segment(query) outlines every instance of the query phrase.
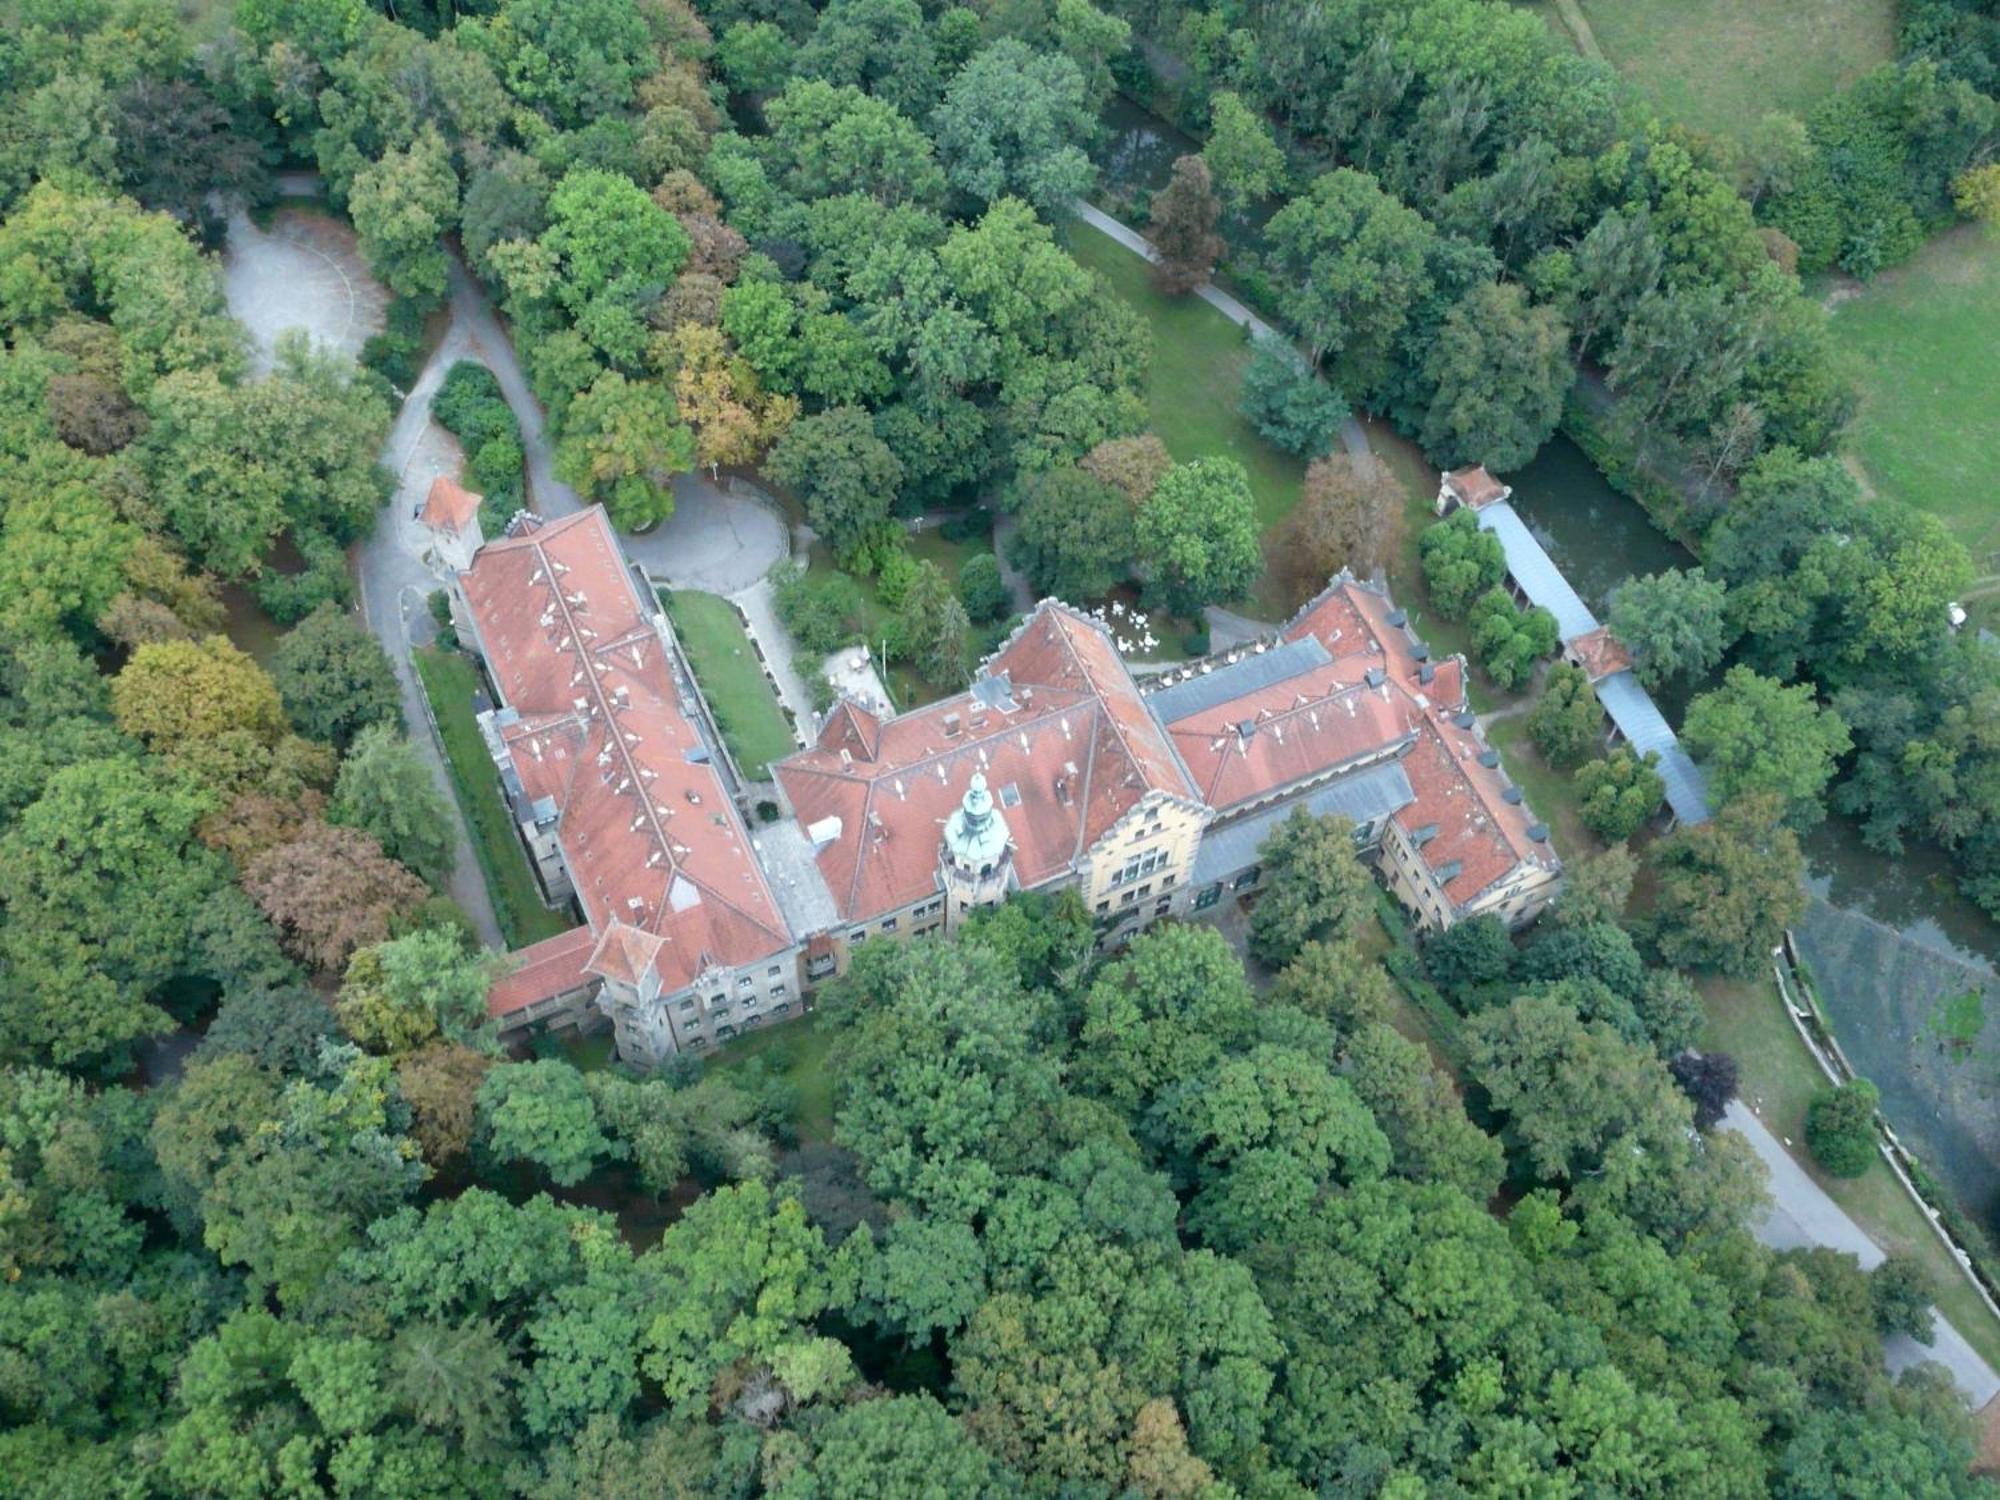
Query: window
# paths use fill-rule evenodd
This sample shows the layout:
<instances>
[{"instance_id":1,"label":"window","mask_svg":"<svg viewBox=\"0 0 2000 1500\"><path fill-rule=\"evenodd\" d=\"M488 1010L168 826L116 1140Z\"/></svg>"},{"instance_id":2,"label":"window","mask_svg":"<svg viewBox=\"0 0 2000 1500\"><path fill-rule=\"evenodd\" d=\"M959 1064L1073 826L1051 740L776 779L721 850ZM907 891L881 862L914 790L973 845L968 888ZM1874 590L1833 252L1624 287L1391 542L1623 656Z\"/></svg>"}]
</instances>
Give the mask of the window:
<instances>
[{"instance_id":1,"label":"window","mask_svg":"<svg viewBox=\"0 0 2000 1500\"><path fill-rule=\"evenodd\" d=\"M709 1044L709 1038L697 1035L690 1038L688 1045L696 1049L706 1049Z\"/></svg>"},{"instance_id":2,"label":"window","mask_svg":"<svg viewBox=\"0 0 2000 1500\"><path fill-rule=\"evenodd\" d=\"M865 929L856 929L850 933L850 944L858 944L862 942L867 938L868 934Z\"/></svg>"},{"instance_id":3,"label":"window","mask_svg":"<svg viewBox=\"0 0 2000 1500\"><path fill-rule=\"evenodd\" d=\"M789 1015L791 1008L789 1002L779 1004L774 1008L772 1013L774 1017L781 1017Z\"/></svg>"},{"instance_id":4,"label":"window","mask_svg":"<svg viewBox=\"0 0 2000 1500\"><path fill-rule=\"evenodd\" d=\"M726 994L718 993L709 997L709 1005L712 1007L719 1005L725 1005L728 998Z\"/></svg>"},{"instance_id":5,"label":"window","mask_svg":"<svg viewBox=\"0 0 2000 1500\"><path fill-rule=\"evenodd\" d=\"M1150 895L1153 887L1150 881L1139 886L1136 893L1138 897L1143 898Z\"/></svg>"},{"instance_id":6,"label":"window","mask_svg":"<svg viewBox=\"0 0 2000 1500\"><path fill-rule=\"evenodd\" d=\"M695 1010L697 1003L694 997L690 996L681 999L678 1003L680 1009L684 1012L691 1012Z\"/></svg>"},{"instance_id":7,"label":"window","mask_svg":"<svg viewBox=\"0 0 2000 1500\"><path fill-rule=\"evenodd\" d=\"M1163 916L1167 914L1171 906L1171 902L1170 898L1163 898L1155 905L1154 912L1154 916Z\"/></svg>"},{"instance_id":8,"label":"window","mask_svg":"<svg viewBox=\"0 0 2000 1500\"><path fill-rule=\"evenodd\" d=\"M770 989L771 996L776 997L783 996L788 993L788 985L781 981L772 985Z\"/></svg>"},{"instance_id":9,"label":"window","mask_svg":"<svg viewBox=\"0 0 2000 1500\"><path fill-rule=\"evenodd\" d=\"M736 988L740 991L752 988L754 983L752 976L746 975L737 978Z\"/></svg>"},{"instance_id":10,"label":"window","mask_svg":"<svg viewBox=\"0 0 2000 1500\"><path fill-rule=\"evenodd\" d=\"M1160 887L1163 891L1171 889L1175 885L1177 877L1174 873L1170 872L1163 876L1160 882Z\"/></svg>"},{"instance_id":11,"label":"window","mask_svg":"<svg viewBox=\"0 0 2000 1500\"><path fill-rule=\"evenodd\" d=\"M898 918L892 916L881 920L880 930L885 933L896 931L898 926Z\"/></svg>"},{"instance_id":12,"label":"window","mask_svg":"<svg viewBox=\"0 0 2000 1500\"><path fill-rule=\"evenodd\" d=\"M1108 898L1097 902L1095 909L1097 913L1101 914L1108 911L1110 904Z\"/></svg>"},{"instance_id":13,"label":"window","mask_svg":"<svg viewBox=\"0 0 2000 1500\"><path fill-rule=\"evenodd\" d=\"M1129 857L1124 866L1113 874L1111 883L1115 888L1150 875L1167 863L1167 854L1161 850L1155 849Z\"/></svg>"},{"instance_id":14,"label":"window","mask_svg":"<svg viewBox=\"0 0 2000 1500\"><path fill-rule=\"evenodd\" d=\"M1261 875L1261 867L1253 865L1236 876L1231 883L1231 889L1241 890L1256 884Z\"/></svg>"},{"instance_id":15,"label":"window","mask_svg":"<svg viewBox=\"0 0 2000 1500\"><path fill-rule=\"evenodd\" d=\"M775 978L781 973L781 966L777 965L772 965L767 970L767 977Z\"/></svg>"},{"instance_id":16,"label":"window","mask_svg":"<svg viewBox=\"0 0 2000 1500\"><path fill-rule=\"evenodd\" d=\"M1123 893L1120 898L1120 905L1124 906L1132 904L1135 900L1137 895L1136 891L1128 890Z\"/></svg>"}]
</instances>

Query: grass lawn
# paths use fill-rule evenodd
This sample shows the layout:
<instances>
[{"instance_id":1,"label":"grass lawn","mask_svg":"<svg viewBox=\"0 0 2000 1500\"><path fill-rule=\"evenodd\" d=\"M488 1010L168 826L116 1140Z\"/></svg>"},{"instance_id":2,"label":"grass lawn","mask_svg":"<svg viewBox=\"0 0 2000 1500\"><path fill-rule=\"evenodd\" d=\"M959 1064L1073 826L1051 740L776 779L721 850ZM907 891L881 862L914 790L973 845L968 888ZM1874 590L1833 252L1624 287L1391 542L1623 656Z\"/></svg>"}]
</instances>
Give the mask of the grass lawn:
<instances>
[{"instance_id":1,"label":"grass lawn","mask_svg":"<svg viewBox=\"0 0 2000 1500\"><path fill-rule=\"evenodd\" d=\"M832 1135L834 1108L833 1078L825 1063L831 1035L821 1029L815 1012L733 1038L708 1058L705 1067L725 1072L741 1068L755 1058L762 1058L797 1091L793 1122L801 1141L829 1141Z\"/></svg>"},{"instance_id":2,"label":"grass lawn","mask_svg":"<svg viewBox=\"0 0 2000 1500\"><path fill-rule=\"evenodd\" d=\"M1504 769L1512 780L1520 785L1536 815L1550 824L1553 843L1565 861L1573 863L1602 851L1604 843L1581 821L1571 773L1548 765L1528 732L1525 714L1486 723L1487 741L1500 752Z\"/></svg>"},{"instance_id":3,"label":"grass lawn","mask_svg":"<svg viewBox=\"0 0 2000 1500\"><path fill-rule=\"evenodd\" d=\"M1080 263L1103 274L1117 292L1145 316L1154 340L1146 392L1152 427L1178 462L1216 455L1238 459L1246 469L1261 528L1267 532L1286 517L1299 501L1306 464L1266 442L1236 409L1241 373L1251 354L1247 335L1224 315L1195 296L1168 297L1153 289L1142 259L1089 225L1077 222L1073 227L1071 252ZM1279 613L1286 603L1260 595L1256 603Z\"/></svg>"},{"instance_id":4,"label":"grass lawn","mask_svg":"<svg viewBox=\"0 0 2000 1500\"><path fill-rule=\"evenodd\" d=\"M940 527L930 526L906 537L906 549L915 560L935 562L955 588L965 561L977 553L994 551L990 536L961 542L944 537ZM899 711L943 698L948 691L926 681L906 662L898 661L889 668L887 687ZM879 660L882 640L895 611L880 599L876 576L849 575L862 592L864 624L868 644ZM841 572L824 543L815 540L806 559L809 570L815 574ZM985 652L981 644L989 627L975 624L969 634L966 661L967 674ZM812 667L817 663L806 663L802 670Z\"/></svg>"},{"instance_id":5,"label":"grass lawn","mask_svg":"<svg viewBox=\"0 0 2000 1500\"><path fill-rule=\"evenodd\" d=\"M1860 412L1848 435L1852 451L1876 491L1932 512L1948 523L1971 552L1979 575L2000 573L2000 512L1985 474L1996 421L1996 388L1992 368L1993 351L2000 346L2000 239L1970 225L1938 237L1908 263L1884 273L1834 311L1835 335L1852 356L1861 391Z\"/></svg>"},{"instance_id":6,"label":"grass lawn","mask_svg":"<svg viewBox=\"0 0 2000 1500\"><path fill-rule=\"evenodd\" d=\"M659 591L699 684L742 774L753 781L765 778L768 764L798 749L794 734L733 603L718 596L693 590Z\"/></svg>"},{"instance_id":7,"label":"grass lawn","mask_svg":"<svg viewBox=\"0 0 2000 1500\"><path fill-rule=\"evenodd\" d=\"M1765 113L1778 110L1803 116L1826 96L1894 55L1896 18L1891 0L1649 0L1580 0L1582 11L1602 52L1652 105L1668 118L1720 137L1747 140Z\"/></svg>"},{"instance_id":8,"label":"grass lawn","mask_svg":"<svg viewBox=\"0 0 2000 1500\"><path fill-rule=\"evenodd\" d=\"M439 728L456 796L467 822L473 846L504 937L511 948L519 948L558 934L576 925L567 911L552 911L543 904L539 887L504 800L493 763L475 722L472 701L479 682L473 664L462 655L424 648L413 656Z\"/></svg>"},{"instance_id":9,"label":"grass lawn","mask_svg":"<svg viewBox=\"0 0 2000 1500\"><path fill-rule=\"evenodd\" d=\"M2000 1327L1884 1162L1874 1157L1866 1174L1854 1179L1834 1179L1815 1168L1803 1146L1807 1103L1826 1081L1795 1031L1769 976L1752 983L1711 976L1699 981L1709 1023L1701 1045L1730 1053L1740 1066L1742 1097L1783 1141L1791 1142L1793 1154L1823 1188L1886 1250L1911 1252L1931 1268L1942 1289L1939 1310L1987 1360L2000 1364Z\"/></svg>"}]
</instances>

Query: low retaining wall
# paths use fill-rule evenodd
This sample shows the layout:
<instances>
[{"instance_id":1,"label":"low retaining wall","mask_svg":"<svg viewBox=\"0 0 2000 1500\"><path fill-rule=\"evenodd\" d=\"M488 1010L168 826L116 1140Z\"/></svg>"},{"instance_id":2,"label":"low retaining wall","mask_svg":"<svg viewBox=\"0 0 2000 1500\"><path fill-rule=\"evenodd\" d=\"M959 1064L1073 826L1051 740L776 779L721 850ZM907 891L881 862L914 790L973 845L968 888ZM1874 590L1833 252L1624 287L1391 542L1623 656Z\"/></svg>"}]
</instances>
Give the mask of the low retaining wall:
<instances>
[{"instance_id":1,"label":"low retaining wall","mask_svg":"<svg viewBox=\"0 0 2000 1500\"><path fill-rule=\"evenodd\" d=\"M1935 1182L1930 1173L1878 1113L1875 1118L1878 1149L1895 1177L1996 1318L2000 1320L2000 1276L1984 1256L1968 1247L1946 1221L1963 1212L1939 1191L1919 1185ZM1772 954L1773 973L1789 1019L1824 1076L1835 1086L1861 1077L1845 1055L1825 1019L1794 944L1790 930Z\"/></svg>"}]
</instances>

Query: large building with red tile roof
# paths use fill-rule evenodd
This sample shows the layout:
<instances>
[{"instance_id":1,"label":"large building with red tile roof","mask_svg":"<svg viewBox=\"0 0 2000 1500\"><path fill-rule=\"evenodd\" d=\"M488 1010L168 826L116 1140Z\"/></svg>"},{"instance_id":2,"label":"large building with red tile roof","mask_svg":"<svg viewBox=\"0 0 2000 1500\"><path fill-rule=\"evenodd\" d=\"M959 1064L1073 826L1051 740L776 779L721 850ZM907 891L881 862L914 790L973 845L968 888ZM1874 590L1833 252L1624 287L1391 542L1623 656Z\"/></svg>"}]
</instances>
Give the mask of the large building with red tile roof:
<instances>
[{"instance_id":1,"label":"large building with red tile roof","mask_svg":"<svg viewBox=\"0 0 2000 1500\"><path fill-rule=\"evenodd\" d=\"M495 986L489 1004L504 1027L525 1012L544 1016L587 995L615 1024L620 1055L642 1065L731 1034L747 1019L787 1011L796 1003L798 947L718 763L704 709L657 602L633 573L601 507L555 521L519 518L506 537L485 546L455 581L460 613L498 702L480 719L510 803L552 899L575 898L589 939L569 933L524 950L514 971Z\"/></svg>"},{"instance_id":2,"label":"large building with red tile roof","mask_svg":"<svg viewBox=\"0 0 2000 1500\"><path fill-rule=\"evenodd\" d=\"M646 1065L790 1012L804 986L839 969L857 942L941 933L1014 891L1077 890L1111 947L1157 919L1200 912L1259 884L1262 844L1295 808L1347 817L1386 883L1419 922L1439 928L1484 911L1519 925L1553 896L1561 871L1547 838L1466 709L1463 659L1435 660L1381 588L1342 575L1270 641L1171 671L1142 692L1100 620L1052 600L1040 604L983 664L965 692L892 716L844 699L827 715L813 744L772 767L783 815L750 831L711 720L662 614L598 508L552 523L523 516L456 578L456 602L498 703L480 717L501 781L552 902L574 898L585 925L521 951L488 1002L504 1028L610 1016L623 1058Z\"/></svg>"}]
</instances>

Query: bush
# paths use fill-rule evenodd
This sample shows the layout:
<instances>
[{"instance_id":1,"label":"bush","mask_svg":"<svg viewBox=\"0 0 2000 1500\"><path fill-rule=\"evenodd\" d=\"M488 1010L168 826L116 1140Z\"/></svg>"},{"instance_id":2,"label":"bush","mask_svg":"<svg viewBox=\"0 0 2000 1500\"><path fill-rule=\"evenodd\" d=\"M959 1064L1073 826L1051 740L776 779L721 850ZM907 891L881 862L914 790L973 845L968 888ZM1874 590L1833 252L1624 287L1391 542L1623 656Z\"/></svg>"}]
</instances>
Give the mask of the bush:
<instances>
[{"instance_id":1,"label":"bush","mask_svg":"<svg viewBox=\"0 0 2000 1500\"><path fill-rule=\"evenodd\" d=\"M1830 1174L1844 1178L1861 1177L1874 1159L1877 1141L1875 1118L1880 1092L1867 1080L1859 1077L1846 1084L1818 1093L1808 1107L1805 1131L1807 1146L1815 1161Z\"/></svg>"},{"instance_id":2,"label":"bush","mask_svg":"<svg viewBox=\"0 0 2000 1500\"><path fill-rule=\"evenodd\" d=\"M776 609L787 628L802 649L824 655L863 639L864 601L858 583L841 573L811 573L804 567L793 563L774 575Z\"/></svg>"},{"instance_id":3,"label":"bush","mask_svg":"<svg viewBox=\"0 0 2000 1500\"><path fill-rule=\"evenodd\" d=\"M483 498L480 523L488 536L497 536L514 513L524 505L524 450L519 426L495 376L488 368L471 360L456 361L432 401L431 413L456 438L467 455L467 481Z\"/></svg>"},{"instance_id":4,"label":"bush","mask_svg":"<svg viewBox=\"0 0 2000 1500\"><path fill-rule=\"evenodd\" d=\"M1560 663L1551 669L1542 693L1527 716L1527 731L1544 758L1553 768L1570 769L1582 764L1601 740L1604 714L1584 671L1567 663Z\"/></svg>"},{"instance_id":5,"label":"bush","mask_svg":"<svg viewBox=\"0 0 2000 1500\"><path fill-rule=\"evenodd\" d=\"M1480 914L1428 938L1423 949L1424 964L1436 986L1450 998L1455 1009L1463 1013L1473 1008L1473 1000L1482 988L1506 977L1516 953L1504 923L1491 914Z\"/></svg>"},{"instance_id":6,"label":"bush","mask_svg":"<svg viewBox=\"0 0 2000 1500\"><path fill-rule=\"evenodd\" d=\"M877 595L882 603L892 609L900 607L917 573L917 562L900 546L880 552L877 563Z\"/></svg>"},{"instance_id":7,"label":"bush","mask_svg":"<svg viewBox=\"0 0 2000 1500\"><path fill-rule=\"evenodd\" d=\"M1182 635L1181 640L1182 649L1191 657L1207 656L1211 648L1211 640L1209 628L1204 621Z\"/></svg>"},{"instance_id":8,"label":"bush","mask_svg":"<svg viewBox=\"0 0 2000 1500\"><path fill-rule=\"evenodd\" d=\"M961 568L958 589L958 596L972 622L978 624L990 623L998 619L1007 611L1010 601L1009 592L1002 577L997 558L993 553L978 553L966 559Z\"/></svg>"},{"instance_id":9,"label":"bush","mask_svg":"<svg viewBox=\"0 0 2000 1500\"><path fill-rule=\"evenodd\" d=\"M413 386L420 368L428 306L404 296L391 299L386 309L384 332L368 337L359 356L363 367L377 374L400 393Z\"/></svg>"},{"instance_id":10,"label":"bush","mask_svg":"<svg viewBox=\"0 0 2000 1500\"><path fill-rule=\"evenodd\" d=\"M940 534L946 541L959 542L988 539L992 534L993 524L991 514L979 506L949 514L940 525Z\"/></svg>"}]
</instances>

